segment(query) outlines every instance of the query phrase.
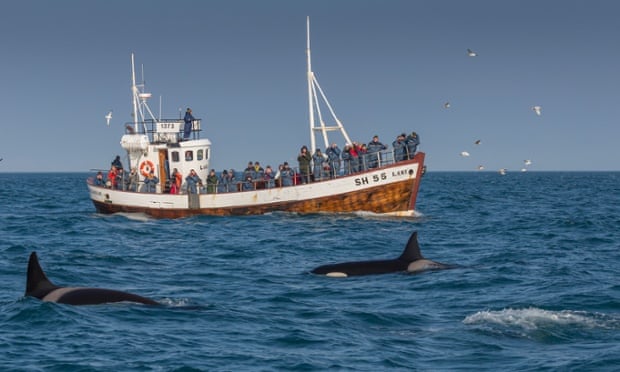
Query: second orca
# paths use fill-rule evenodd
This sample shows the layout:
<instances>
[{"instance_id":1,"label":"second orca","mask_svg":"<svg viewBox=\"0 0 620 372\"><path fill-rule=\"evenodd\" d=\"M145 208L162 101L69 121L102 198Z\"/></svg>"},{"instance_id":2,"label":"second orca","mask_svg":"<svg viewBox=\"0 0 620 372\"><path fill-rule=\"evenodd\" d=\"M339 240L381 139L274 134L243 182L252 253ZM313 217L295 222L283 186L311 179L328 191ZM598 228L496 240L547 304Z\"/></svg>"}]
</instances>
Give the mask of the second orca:
<instances>
[{"instance_id":1,"label":"second orca","mask_svg":"<svg viewBox=\"0 0 620 372\"><path fill-rule=\"evenodd\" d=\"M458 267L454 265L445 264L429 260L424 258L421 253L417 238L417 230L410 237L402 254L397 259L383 260L376 260L349 262L339 263L320 266L312 270L312 273L332 277L343 277L367 275L394 273L398 272L417 273L427 271L449 269Z\"/></svg>"},{"instance_id":2,"label":"second orca","mask_svg":"<svg viewBox=\"0 0 620 372\"><path fill-rule=\"evenodd\" d=\"M36 252L32 252L29 259L27 274L27 281L25 295L37 298L43 301L53 302L74 305L89 305L120 302L132 302L151 305L159 305L156 301L138 295L111 289L79 287L61 287L53 284L48 278L40 266Z\"/></svg>"}]
</instances>

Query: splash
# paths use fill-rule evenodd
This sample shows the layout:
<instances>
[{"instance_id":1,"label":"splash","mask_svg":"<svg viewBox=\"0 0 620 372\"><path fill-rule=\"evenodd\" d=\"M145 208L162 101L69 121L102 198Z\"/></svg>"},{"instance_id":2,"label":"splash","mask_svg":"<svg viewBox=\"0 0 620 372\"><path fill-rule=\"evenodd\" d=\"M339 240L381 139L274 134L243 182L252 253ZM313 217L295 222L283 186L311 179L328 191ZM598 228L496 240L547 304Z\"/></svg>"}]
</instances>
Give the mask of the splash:
<instances>
[{"instance_id":1,"label":"splash","mask_svg":"<svg viewBox=\"0 0 620 372\"><path fill-rule=\"evenodd\" d=\"M565 328L586 330L591 329L597 329L616 330L620 329L620 316L600 313L594 313L582 311L564 310L554 311L531 307L524 309L505 309L497 311L481 311L466 317L463 321L464 324L471 325L479 325L491 327L503 327L507 329L520 330L526 332L543 331L552 328Z\"/></svg>"}]
</instances>

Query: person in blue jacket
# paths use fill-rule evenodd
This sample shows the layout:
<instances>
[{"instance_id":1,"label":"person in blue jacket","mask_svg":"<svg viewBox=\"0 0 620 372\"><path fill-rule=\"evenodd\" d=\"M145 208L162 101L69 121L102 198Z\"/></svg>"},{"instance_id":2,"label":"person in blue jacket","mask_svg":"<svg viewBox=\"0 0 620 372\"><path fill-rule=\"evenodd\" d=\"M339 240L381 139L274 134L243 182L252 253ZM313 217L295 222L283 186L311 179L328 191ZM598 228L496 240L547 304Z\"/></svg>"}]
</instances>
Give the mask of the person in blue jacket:
<instances>
[{"instance_id":1,"label":"person in blue jacket","mask_svg":"<svg viewBox=\"0 0 620 372\"><path fill-rule=\"evenodd\" d=\"M343 151L342 152L342 159L344 171L344 175L348 175L352 173L353 173L352 168L352 157L350 152L351 148L351 145L347 144L346 144Z\"/></svg>"},{"instance_id":2,"label":"person in blue jacket","mask_svg":"<svg viewBox=\"0 0 620 372\"><path fill-rule=\"evenodd\" d=\"M149 174L145 177L144 182L145 192L149 193L153 193L156 192L156 186L159 182L159 179L154 175L154 171L152 169Z\"/></svg>"},{"instance_id":3,"label":"person in blue jacket","mask_svg":"<svg viewBox=\"0 0 620 372\"><path fill-rule=\"evenodd\" d=\"M340 167L340 157L341 151L338 147L336 143L334 143L326 149L326 154L328 158L328 162L330 167L330 178L334 178L339 175Z\"/></svg>"},{"instance_id":4,"label":"person in blue jacket","mask_svg":"<svg viewBox=\"0 0 620 372\"><path fill-rule=\"evenodd\" d=\"M381 159L381 155L380 152L386 150L387 146L380 142L378 135L373 136L372 141L368 143L367 148L367 152L368 168L375 168L378 166Z\"/></svg>"},{"instance_id":5,"label":"person in blue jacket","mask_svg":"<svg viewBox=\"0 0 620 372\"><path fill-rule=\"evenodd\" d=\"M189 193L196 194L199 186L202 186L202 181L195 171L194 169L190 169L190 173L186 178L187 188L187 192Z\"/></svg>"},{"instance_id":6,"label":"person in blue jacket","mask_svg":"<svg viewBox=\"0 0 620 372\"><path fill-rule=\"evenodd\" d=\"M411 159L414 157L415 153L417 150L418 145L420 144L420 140L419 136L416 132L412 132L406 139L408 154L408 158Z\"/></svg>"},{"instance_id":7,"label":"person in blue jacket","mask_svg":"<svg viewBox=\"0 0 620 372\"><path fill-rule=\"evenodd\" d=\"M312 156L313 164L313 171L314 181L320 181L323 177L323 164L326 160L325 156L324 156L319 148L317 148Z\"/></svg>"},{"instance_id":8,"label":"person in blue jacket","mask_svg":"<svg viewBox=\"0 0 620 372\"><path fill-rule=\"evenodd\" d=\"M400 134L392 144L393 149L394 153L394 160L397 162L405 160L408 158L407 153L407 146L404 134Z\"/></svg>"},{"instance_id":9,"label":"person in blue jacket","mask_svg":"<svg viewBox=\"0 0 620 372\"><path fill-rule=\"evenodd\" d=\"M229 183L228 172L225 168L221 173L219 177L218 184L218 193L224 193L229 192Z\"/></svg>"},{"instance_id":10,"label":"person in blue jacket","mask_svg":"<svg viewBox=\"0 0 620 372\"><path fill-rule=\"evenodd\" d=\"M283 165L282 169L280 171L280 175L283 188L284 187L289 186L293 186L294 172L290 167L288 163L289 162L284 162Z\"/></svg>"},{"instance_id":11,"label":"person in blue jacket","mask_svg":"<svg viewBox=\"0 0 620 372\"><path fill-rule=\"evenodd\" d=\"M192 114L192 110L189 108L187 108L184 119L184 125L183 138L184 140L188 140L190 136L191 131L193 122L195 119Z\"/></svg>"}]
</instances>

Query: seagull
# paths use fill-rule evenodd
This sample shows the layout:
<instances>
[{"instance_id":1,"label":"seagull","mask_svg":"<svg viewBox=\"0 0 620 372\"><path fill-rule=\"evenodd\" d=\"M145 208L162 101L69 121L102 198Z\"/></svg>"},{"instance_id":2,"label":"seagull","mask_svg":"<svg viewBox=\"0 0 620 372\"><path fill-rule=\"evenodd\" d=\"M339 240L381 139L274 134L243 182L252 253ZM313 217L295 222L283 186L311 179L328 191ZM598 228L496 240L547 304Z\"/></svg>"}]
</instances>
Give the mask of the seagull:
<instances>
[{"instance_id":1,"label":"seagull","mask_svg":"<svg viewBox=\"0 0 620 372\"><path fill-rule=\"evenodd\" d=\"M463 151L459 154L463 157L469 157L470 155L467 151Z\"/></svg>"},{"instance_id":2,"label":"seagull","mask_svg":"<svg viewBox=\"0 0 620 372\"><path fill-rule=\"evenodd\" d=\"M484 170L484 166L482 165L478 165L477 169L480 170Z\"/></svg>"},{"instance_id":3,"label":"seagull","mask_svg":"<svg viewBox=\"0 0 620 372\"><path fill-rule=\"evenodd\" d=\"M477 53L468 48L467 51L469 57L476 57L477 55Z\"/></svg>"},{"instance_id":4,"label":"seagull","mask_svg":"<svg viewBox=\"0 0 620 372\"><path fill-rule=\"evenodd\" d=\"M531 160L524 160L524 164L527 166L528 166L532 164Z\"/></svg>"},{"instance_id":5,"label":"seagull","mask_svg":"<svg viewBox=\"0 0 620 372\"><path fill-rule=\"evenodd\" d=\"M535 105L537 106L533 106L532 109L538 116L541 116L541 110L542 110L541 106Z\"/></svg>"},{"instance_id":6,"label":"seagull","mask_svg":"<svg viewBox=\"0 0 620 372\"><path fill-rule=\"evenodd\" d=\"M450 109L450 102L445 102L444 104L444 108L448 109L449 107Z\"/></svg>"},{"instance_id":7,"label":"seagull","mask_svg":"<svg viewBox=\"0 0 620 372\"><path fill-rule=\"evenodd\" d=\"M502 168L500 169L499 170L499 174L501 175L505 175L507 170L506 168Z\"/></svg>"},{"instance_id":8,"label":"seagull","mask_svg":"<svg viewBox=\"0 0 620 372\"><path fill-rule=\"evenodd\" d=\"M110 121L112 118L112 110L110 110L105 117L106 121L107 119L107 123L108 127L110 125Z\"/></svg>"},{"instance_id":9,"label":"seagull","mask_svg":"<svg viewBox=\"0 0 620 372\"><path fill-rule=\"evenodd\" d=\"M477 140L473 143L475 143L475 145L479 145L481 142L481 140Z\"/></svg>"}]
</instances>

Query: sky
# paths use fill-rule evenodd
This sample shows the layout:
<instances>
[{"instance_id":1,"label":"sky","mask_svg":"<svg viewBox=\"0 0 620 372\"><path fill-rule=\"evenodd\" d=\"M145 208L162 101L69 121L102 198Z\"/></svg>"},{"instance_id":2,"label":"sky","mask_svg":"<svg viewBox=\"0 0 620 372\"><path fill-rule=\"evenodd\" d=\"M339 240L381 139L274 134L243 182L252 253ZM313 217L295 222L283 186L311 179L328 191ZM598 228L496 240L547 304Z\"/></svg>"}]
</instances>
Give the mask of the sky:
<instances>
[{"instance_id":1,"label":"sky","mask_svg":"<svg viewBox=\"0 0 620 372\"><path fill-rule=\"evenodd\" d=\"M306 67L306 17L310 16L312 67L317 79L352 140L368 143L375 134L387 145L400 133L418 132L429 171L475 171L480 164L487 170L521 170L526 159L531 160L530 170L550 171L593 170L620 171L620 2L613 0L523 0L515 1L477 0L245 0L200 1L120 0L3 0L0 15L0 172L84 172L107 167L117 154L126 157L119 144L125 123L131 121L130 56L134 52L148 91L154 95L150 107L164 117L176 118L184 108L191 107L195 117L203 119L203 135L212 140L212 169L243 168L249 160L271 165L294 161L301 146L310 144L309 134ZM104 115L113 109L111 124L107 127ZM533 105L543 108L540 117L532 110ZM477 57L468 57L467 48L477 52ZM345 140L333 137L342 149Z\"/></svg>"}]
</instances>

